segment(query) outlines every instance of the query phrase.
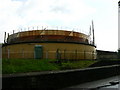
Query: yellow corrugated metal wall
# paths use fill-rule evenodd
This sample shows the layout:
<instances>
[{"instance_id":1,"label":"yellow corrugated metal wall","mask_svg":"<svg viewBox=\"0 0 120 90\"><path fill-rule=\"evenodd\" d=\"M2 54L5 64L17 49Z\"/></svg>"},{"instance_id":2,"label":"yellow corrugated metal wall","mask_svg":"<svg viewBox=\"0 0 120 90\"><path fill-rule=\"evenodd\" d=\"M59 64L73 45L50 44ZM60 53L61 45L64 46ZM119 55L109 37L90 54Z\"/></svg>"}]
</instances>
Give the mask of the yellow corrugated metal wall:
<instances>
[{"instance_id":1,"label":"yellow corrugated metal wall","mask_svg":"<svg viewBox=\"0 0 120 90\"><path fill-rule=\"evenodd\" d=\"M42 45L43 47L43 59L56 59L57 57L57 49L59 53L61 59L96 59L96 48L93 46L81 44L67 43L27 43L25 44L16 44L4 46L2 49L2 57L5 58L34 58L34 46L37 45Z\"/></svg>"}]
</instances>

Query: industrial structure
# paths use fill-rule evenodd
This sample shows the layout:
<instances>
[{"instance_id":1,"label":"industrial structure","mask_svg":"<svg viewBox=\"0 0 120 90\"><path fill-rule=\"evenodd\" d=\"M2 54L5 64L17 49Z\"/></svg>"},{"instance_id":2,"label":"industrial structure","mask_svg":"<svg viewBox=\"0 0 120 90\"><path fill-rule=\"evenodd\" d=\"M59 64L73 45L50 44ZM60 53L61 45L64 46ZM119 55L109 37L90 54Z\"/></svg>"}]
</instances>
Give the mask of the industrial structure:
<instances>
[{"instance_id":1,"label":"industrial structure","mask_svg":"<svg viewBox=\"0 0 120 90\"><path fill-rule=\"evenodd\" d=\"M2 47L2 57L5 58L24 58L47 59L57 59L72 60L89 59L96 59L96 47L94 44L94 40L91 43L90 36L91 35L87 35L79 32L63 30L48 30L42 29L44 30L33 30L25 31L14 33L10 35L8 33L8 37L6 39L6 35L7 35L5 32L5 37L3 46ZM94 38L94 36L92 37Z\"/></svg>"}]
</instances>

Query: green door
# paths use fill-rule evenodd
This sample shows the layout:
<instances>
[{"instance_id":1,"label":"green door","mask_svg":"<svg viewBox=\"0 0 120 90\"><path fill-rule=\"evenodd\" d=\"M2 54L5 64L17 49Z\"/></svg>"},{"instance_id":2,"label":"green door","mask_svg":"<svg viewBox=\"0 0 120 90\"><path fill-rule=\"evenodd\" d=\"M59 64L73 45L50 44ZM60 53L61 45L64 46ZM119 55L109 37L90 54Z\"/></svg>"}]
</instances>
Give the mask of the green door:
<instances>
[{"instance_id":1,"label":"green door","mask_svg":"<svg viewBox=\"0 0 120 90\"><path fill-rule=\"evenodd\" d=\"M42 45L35 45L34 49L35 53L34 55L35 59L42 59L43 53L43 49Z\"/></svg>"}]
</instances>

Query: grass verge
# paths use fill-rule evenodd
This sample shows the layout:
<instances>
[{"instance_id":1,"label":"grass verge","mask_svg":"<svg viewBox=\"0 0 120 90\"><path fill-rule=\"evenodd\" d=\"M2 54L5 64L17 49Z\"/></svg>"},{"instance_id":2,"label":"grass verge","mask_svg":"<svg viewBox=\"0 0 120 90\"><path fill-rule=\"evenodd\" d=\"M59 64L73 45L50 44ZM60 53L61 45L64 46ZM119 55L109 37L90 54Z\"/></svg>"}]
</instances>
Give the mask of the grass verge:
<instances>
[{"instance_id":1,"label":"grass verge","mask_svg":"<svg viewBox=\"0 0 120 90\"><path fill-rule=\"evenodd\" d=\"M74 62L76 61L72 62L62 63L61 68L62 69L73 69L86 68L90 66L91 65L97 61L89 60L80 60L82 61L78 61Z\"/></svg>"},{"instance_id":2,"label":"grass verge","mask_svg":"<svg viewBox=\"0 0 120 90\"><path fill-rule=\"evenodd\" d=\"M97 61L87 60L82 61L84 60L72 62L65 62L67 63L62 62L61 64L55 63L50 63L51 60L43 60L27 59L3 59L2 62L2 73L5 74L19 73L32 72L44 71L59 70L70 69L74 69L85 68L92 64L96 62Z\"/></svg>"}]
</instances>

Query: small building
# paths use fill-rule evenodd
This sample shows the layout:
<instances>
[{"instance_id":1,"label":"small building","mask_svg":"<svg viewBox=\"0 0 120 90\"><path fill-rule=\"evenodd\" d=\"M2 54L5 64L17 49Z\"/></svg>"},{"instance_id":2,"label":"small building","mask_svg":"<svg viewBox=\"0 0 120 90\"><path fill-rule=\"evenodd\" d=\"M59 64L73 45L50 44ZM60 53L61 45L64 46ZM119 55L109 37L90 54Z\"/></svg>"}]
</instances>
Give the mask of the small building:
<instances>
[{"instance_id":1,"label":"small building","mask_svg":"<svg viewBox=\"0 0 120 90\"><path fill-rule=\"evenodd\" d=\"M117 53L118 52L109 51L97 50L96 49L97 53L97 59L103 60L101 59L117 59L118 58Z\"/></svg>"}]
</instances>

